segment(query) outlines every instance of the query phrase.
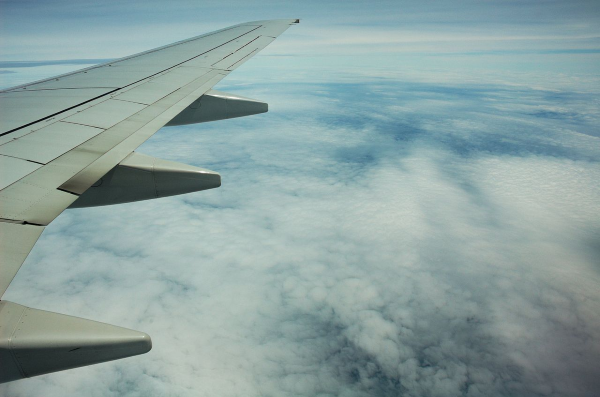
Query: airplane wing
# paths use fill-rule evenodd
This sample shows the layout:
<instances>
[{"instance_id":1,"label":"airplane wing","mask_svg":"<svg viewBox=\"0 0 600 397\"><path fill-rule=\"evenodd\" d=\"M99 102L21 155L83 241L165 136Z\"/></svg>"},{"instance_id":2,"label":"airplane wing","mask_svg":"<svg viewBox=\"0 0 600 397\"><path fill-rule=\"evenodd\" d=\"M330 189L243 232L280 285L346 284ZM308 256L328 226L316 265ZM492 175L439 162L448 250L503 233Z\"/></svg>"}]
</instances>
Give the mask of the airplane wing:
<instances>
[{"instance_id":1,"label":"airplane wing","mask_svg":"<svg viewBox=\"0 0 600 397\"><path fill-rule=\"evenodd\" d=\"M267 112L266 103L212 90L214 85L265 47L298 19L249 22L71 73L0 91L0 298L6 290L46 226L67 208L122 203L196 191L220 186L220 175L208 170L146 156L133 151L163 126L196 123ZM0 382L8 381L144 353L151 349L150 337L143 333L92 321L29 308L8 301L0 301Z\"/></svg>"}]
</instances>

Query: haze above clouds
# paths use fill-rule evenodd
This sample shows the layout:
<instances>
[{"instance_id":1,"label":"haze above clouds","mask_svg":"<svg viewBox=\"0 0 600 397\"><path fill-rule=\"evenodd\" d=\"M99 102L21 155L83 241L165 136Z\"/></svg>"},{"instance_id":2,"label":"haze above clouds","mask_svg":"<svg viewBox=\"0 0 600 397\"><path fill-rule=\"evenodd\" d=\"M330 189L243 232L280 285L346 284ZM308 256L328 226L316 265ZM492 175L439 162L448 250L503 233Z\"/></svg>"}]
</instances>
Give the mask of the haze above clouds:
<instances>
[{"instance_id":1,"label":"haze above clouds","mask_svg":"<svg viewBox=\"0 0 600 397\"><path fill-rule=\"evenodd\" d=\"M139 149L142 153L220 171L224 186L213 191L118 206L67 211L49 226L3 298L33 307L74 315L145 331L153 337L154 350L143 356L2 385L0 393L13 396L259 395L436 396L592 396L600 393L600 183L598 44L598 5L594 2L528 2L506 5L502 2L423 5L387 3L375 9L366 3L289 5L250 9L243 3L202 7L192 16L193 3L177 2L172 7L151 3L66 6L61 3L36 7L4 2L1 6L16 18L2 25L12 32L3 43L3 87L83 67L81 59L118 57L247 20L286 17L305 18L215 88L268 101L269 113L242 119L163 129ZM19 67L7 63L39 61L41 66ZM77 31L86 32L73 41L68 39ZM41 29L25 29L39 20Z\"/></svg>"}]
</instances>

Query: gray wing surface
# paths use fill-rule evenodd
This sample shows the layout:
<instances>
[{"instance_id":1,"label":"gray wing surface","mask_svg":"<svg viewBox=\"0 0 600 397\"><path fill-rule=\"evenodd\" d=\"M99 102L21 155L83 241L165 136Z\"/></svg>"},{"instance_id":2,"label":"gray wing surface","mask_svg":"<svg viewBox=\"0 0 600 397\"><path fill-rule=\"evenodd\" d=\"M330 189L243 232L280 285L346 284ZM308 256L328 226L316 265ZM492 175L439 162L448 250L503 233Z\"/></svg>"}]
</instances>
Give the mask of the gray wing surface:
<instances>
[{"instance_id":1,"label":"gray wing surface","mask_svg":"<svg viewBox=\"0 0 600 397\"><path fill-rule=\"evenodd\" d=\"M0 167L2 171L0 181L0 298L5 291L45 227L91 186L128 156L142 143L231 72L257 53L298 20L270 20L245 23L75 72L0 91Z\"/></svg>"},{"instance_id":2,"label":"gray wing surface","mask_svg":"<svg viewBox=\"0 0 600 397\"><path fill-rule=\"evenodd\" d=\"M272 20L245 23L72 73L0 91L0 299L6 290L46 226L67 208L117 204L192 192L219 187L221 183L220 175L213 171L143 155L133 151L163 126L189 124L246 116L266 112L269 105L260 101L212 90L213 86L271 42L297 20ZM0 300L0 383L147 353L152 347L150 337L144 333L94 321L30 308L11 302Z\"/></svg>"}]
</instances>

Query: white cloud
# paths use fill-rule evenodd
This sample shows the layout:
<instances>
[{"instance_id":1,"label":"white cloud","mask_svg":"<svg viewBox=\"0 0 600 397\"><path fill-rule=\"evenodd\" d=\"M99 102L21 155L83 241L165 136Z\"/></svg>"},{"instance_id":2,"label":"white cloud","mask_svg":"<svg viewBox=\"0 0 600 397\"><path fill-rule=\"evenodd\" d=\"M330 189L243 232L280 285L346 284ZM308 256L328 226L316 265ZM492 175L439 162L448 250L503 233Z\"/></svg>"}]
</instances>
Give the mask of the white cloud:
<instances>
[{"instance_id":1,"label":"white cloud","mask_svg":"<svg viewBox=\"0 0 600 397\"><path fill-rule=\"evenodd\" d=\"M114 207L66 211L46 231L4 298L38 308L67 313L146 331L153 336L154 348L148 355L8 384L0 389L8 395L203 395L404 395L408 396L491 395L593 395L600 387L596 364L600 356L599 234L600 198L597 138L564 131L584 129L597 119L597 111L578 107L585 93L557 96L524 87L418 83L392 79L365 81L362 77L353 83L269 84L260 92L242 94L278 100L270 113L252 118L161 131L140 150L145 153L221 171L224 186L214 191ZM568 113L582 113L577 124L561 117L550 122L531 113L531 104Z\"/></svg>"}]
</instances>

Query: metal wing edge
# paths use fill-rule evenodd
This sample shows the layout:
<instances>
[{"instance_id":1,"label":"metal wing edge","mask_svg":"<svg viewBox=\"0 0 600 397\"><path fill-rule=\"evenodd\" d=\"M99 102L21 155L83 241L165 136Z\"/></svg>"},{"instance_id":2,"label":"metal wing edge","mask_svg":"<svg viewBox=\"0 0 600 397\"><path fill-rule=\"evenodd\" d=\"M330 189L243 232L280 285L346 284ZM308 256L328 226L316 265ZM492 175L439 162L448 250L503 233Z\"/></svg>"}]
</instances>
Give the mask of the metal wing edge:
<instances>
[{"instance_id":1,"label":"metal wing edge","mask_svg":"<svg viewBox=\"0 0 600 397\"><path fill-rule=\"evenodd\" d=\"M8 92L28 86L46 82L83 72L102 67L118 62L120 62L131 59L168 48L183 44L192 41L209 36L241 26L260 25L270 23L281 23L298 24L300 20L298 19L276 19L272 20L252 21L238 24L183 40L148 50L124 57L115 59L85 68L59 75L53 76L52 77L30 82L16 86L7 88L0 90L0 93Z\"/></svg>"}]
</instances>

